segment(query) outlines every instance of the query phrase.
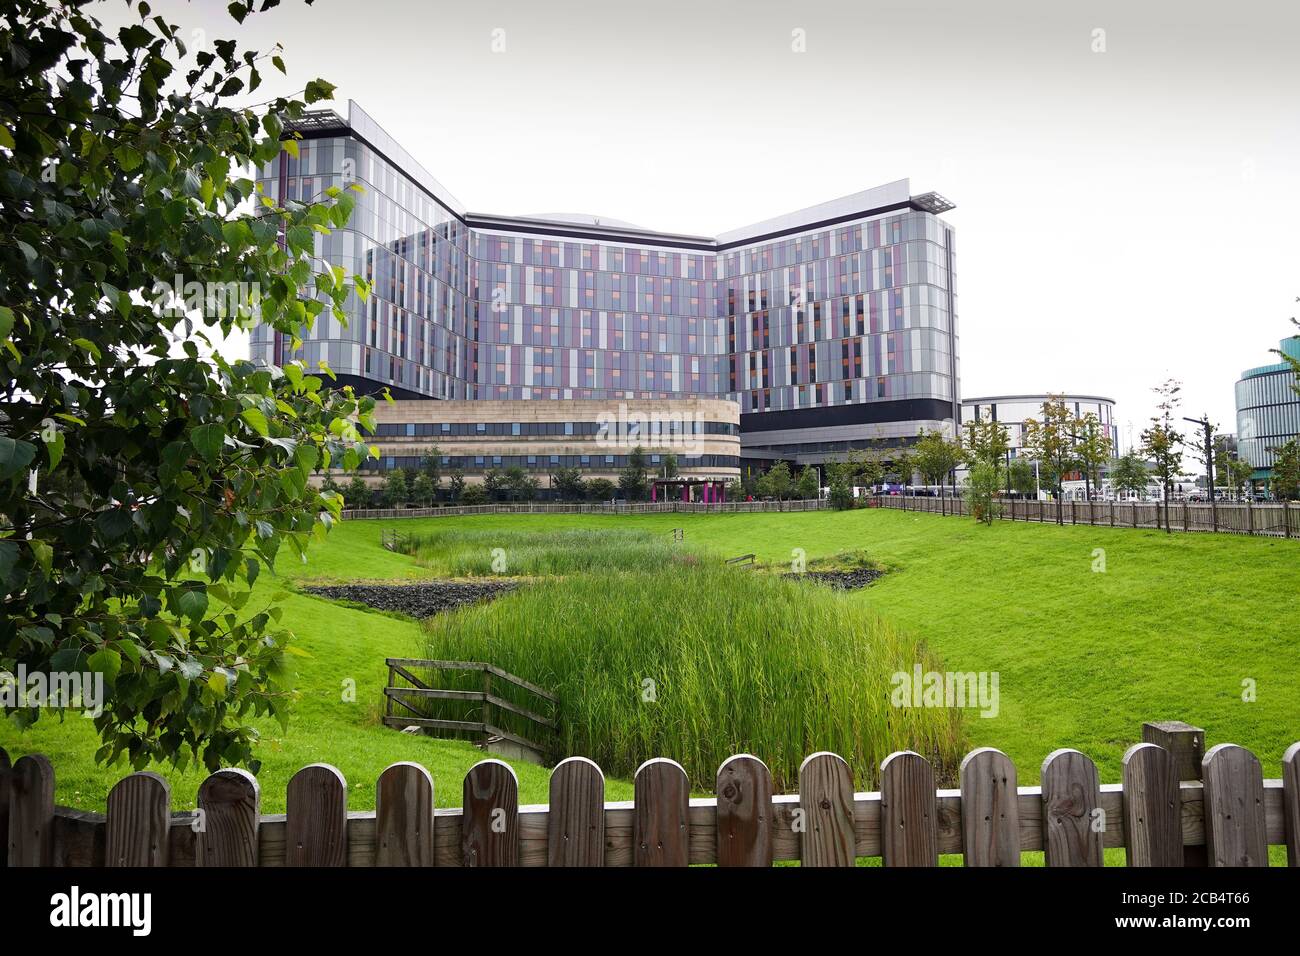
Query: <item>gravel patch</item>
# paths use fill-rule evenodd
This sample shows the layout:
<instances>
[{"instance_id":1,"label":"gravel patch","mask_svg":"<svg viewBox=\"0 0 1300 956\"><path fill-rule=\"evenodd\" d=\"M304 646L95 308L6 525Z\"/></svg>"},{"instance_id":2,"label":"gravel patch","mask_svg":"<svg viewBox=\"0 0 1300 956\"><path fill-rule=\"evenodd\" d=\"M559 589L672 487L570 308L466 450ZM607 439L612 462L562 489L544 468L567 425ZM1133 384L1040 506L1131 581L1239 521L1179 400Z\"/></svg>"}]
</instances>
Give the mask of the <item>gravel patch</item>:
<instances>
[{"instance_id":1,"label":"gravel patch","mask_svg":"<svg viewBox=\"0 0 1300 956\"><path fill-rule=\"evenodd\" d=\"M419 619L480 601L491 600L517 587L514 581L429 581L416 584L390 585L355 584L331 586L308 586L301 588L302 592L334 600L342 600L361 604L377 610L401 613Z\"/></svg>"},{"instance_id":2,"label":"gravel patch","mask_svg":"<svg viewBox=\"0 0 1300 956\"><path fill-rule=\"evenodd\" d=\"M787 578L811 581L841 590L854 590L864 588L883 575L882 571L869 568L861 568L852 570L834 571L809 571L802 573L787 573L782 576Z\"/></svg>"}]
</instances>

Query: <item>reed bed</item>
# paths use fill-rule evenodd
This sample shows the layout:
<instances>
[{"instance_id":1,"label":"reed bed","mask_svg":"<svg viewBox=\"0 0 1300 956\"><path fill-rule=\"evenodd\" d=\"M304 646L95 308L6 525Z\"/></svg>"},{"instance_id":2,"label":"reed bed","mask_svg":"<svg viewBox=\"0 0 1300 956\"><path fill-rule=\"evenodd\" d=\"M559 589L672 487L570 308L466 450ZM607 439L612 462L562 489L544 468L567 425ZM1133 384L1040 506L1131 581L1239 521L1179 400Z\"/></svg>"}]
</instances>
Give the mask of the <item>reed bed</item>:
<instances>
[{"instance_id":1,"label":"reed bed","mask_svg":"<svg viewBox=\"0 0 1300 956\"><path fill-rule=\"evenodd\" d=\"M428 657L487 661L549 689L560 697L558 753L588 755L610 775L630 776L648 756L668 756L683 764L697 790L711 790L718 765L728 756L745 751L759 756L769 765L779 790L796 790L800 762L811 752L830 749L850 761L858 789L875 787L880 760L893 750L914 749L935 761L942 779L953 780L964 742L959 711L941 708L897 708L890 705L891 676L920 662L926 671L942 669L919 642L840 593L770 574L720 566L714 560L672 561L664 564L602 562L596 571L536 582L491 603L464 609L426 621ZM535 567L577 568L571 557L535 558ZM566 532L546 536L565 541Z\"/></svg>"}]
</instances>

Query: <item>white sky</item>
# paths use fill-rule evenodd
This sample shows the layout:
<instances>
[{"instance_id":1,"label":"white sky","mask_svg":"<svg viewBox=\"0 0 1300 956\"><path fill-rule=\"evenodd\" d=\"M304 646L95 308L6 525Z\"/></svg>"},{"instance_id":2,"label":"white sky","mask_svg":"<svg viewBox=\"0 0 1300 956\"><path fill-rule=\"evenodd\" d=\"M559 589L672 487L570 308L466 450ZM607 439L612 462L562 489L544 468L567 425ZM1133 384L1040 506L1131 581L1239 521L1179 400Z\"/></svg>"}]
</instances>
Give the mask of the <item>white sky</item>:
<instances>
[{"instance_id":1,"label":"white sky","mask_svg":"<svg viewBox=\"0 0 1300 956\"><path fill-rule=\"evenodd\" d=\"M233 37L263 49L282 41L289 79L269 74L255 99L299 89L316 75L338 85L338 111L352 97L472 210L497 213L586 212L624 219L649 228L709 235L906 176L914 193L937 189L959 206L945 217L956 229L963 396L1060 390L1115 397L1123 443L1152 414L1151 387L1171 375L1185 382L1185 414L1204 413L1234 431L1233 384L1243 369L1266 363L1298 309L1296 221L1300 207L1300 4L1281 0L1074 2L667 0L645 3L513 0L318 0L312 8L294 0L239 27L225 15L225 0L154 0L154 10L210 39ZM806 53L791 51L794 29L806 31ZM504 30L505 52L492 52L493 30ZM101 12L118 21L127 9L111 2ZM1095 29L1105 30L1105 52L1093 52Z\"/></svg>"}]
</instances>

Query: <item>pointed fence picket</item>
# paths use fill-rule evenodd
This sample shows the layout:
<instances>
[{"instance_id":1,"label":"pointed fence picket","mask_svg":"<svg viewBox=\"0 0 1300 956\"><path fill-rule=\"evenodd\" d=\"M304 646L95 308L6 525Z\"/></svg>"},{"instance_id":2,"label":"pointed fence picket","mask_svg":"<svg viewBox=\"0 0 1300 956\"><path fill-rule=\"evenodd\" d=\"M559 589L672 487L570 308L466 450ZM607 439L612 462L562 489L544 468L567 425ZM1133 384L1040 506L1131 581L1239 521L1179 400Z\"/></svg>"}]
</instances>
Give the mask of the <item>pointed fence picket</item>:
<instances>
[{"instance_id":1,"label":"pointed fence picket","mask_svg":"<svg viewBox=\"0 0 1300 956\"><path fill-rule=\"evenodd\" d=\"M571 756L552 770L548 805L520 806L518 781L507 763L481 760L463 778L462 808L435 809L434 781L425 768L405 761L386 768L376 782L376 811L348 812L345 777L328 763L305 766L287 783L285 815L262 815L258 782L243 769L219 770L200 784L196 811L173 812L167 782L152 772L131 773L111 789L105 815L54 806L55 768L40 754L12 759L0 749L0 830L7 838L6 866L623 866L674 867L713 862L723 867L769 867L774 861L797 860L808 866L853 866L864 857L880 857L886 866L935 866L941 854L962 854L966 866L1018 866L1023 851L1043 850L1049 867L1101 866L1105 848L1124 847L1129 866L1184 866L1188 850L1204 846L1211 866L1268 865L1270 845L1286 845L1288 865L1300 868L1300 742L1282 755L1282 778L1265 780L1255 754L1229 743L1205 751L1194 780L1191 757L1202 753L1203 731L1171 722L1144 728L1144 737L1167 733L1172 750L1150 741L1135 745L1124 755L1123 783L1100 785L1095 763L1078 750L1056 750L1043 762L1040 786L1017 787L1017 768L1005 754L992 748L975 749L961 762L959 790L935 789L934 769L926 758L909 750L891 754L881 763L878 792L854 792L852 769L838 754L815 752L801 764L798 794L772 794L772 775L759 757L741 753L724 761L715 775L716 798L690 798L691 782L682 766L666 758L649 759L636 771L633 801L606 802L602 770L590 759Z\"/></svg>"}]
</instances>

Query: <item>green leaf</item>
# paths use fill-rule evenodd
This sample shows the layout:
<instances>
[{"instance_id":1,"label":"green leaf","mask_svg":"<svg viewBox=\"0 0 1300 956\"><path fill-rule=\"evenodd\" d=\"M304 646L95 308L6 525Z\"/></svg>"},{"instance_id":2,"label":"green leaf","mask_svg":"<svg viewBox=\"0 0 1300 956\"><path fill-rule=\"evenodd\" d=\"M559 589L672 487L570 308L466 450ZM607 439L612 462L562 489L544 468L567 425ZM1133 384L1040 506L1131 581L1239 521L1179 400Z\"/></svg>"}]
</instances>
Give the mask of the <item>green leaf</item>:
<instances>
[{"instance_id":1,"label":"green leaf","mask_svg":"<svg viewBox=\"0 0 1300 956\"><path fill-rule=\"evenodd\" d=\"M310 104L323 100L332 99L336 86L320 79L315 79L307 83L304 94L305 103Z\"/></svg>"},{"instance_id":2,"label":"green leaf","mask_svg":"<svg viewBox=\"0 0 1300 956\"><path fill-rule=\"evenodd\" d=\"M112 649L105 647L90 656L87 663L92 672L103 674L107 683L113 685L121 668L121 655Z\"/></svg>"},{"instance_id":3,"label":"green leaf","mask_svg":"<svg viewBox=\"0 0 1300 956\"><path fill-rule=\"evenodd\" d=\"M0 306L0 339L4 339L8 338L12 330L15 320L13 311L9 308L4 306Z\"/></svg>"},{"instance_id":4,"label":"green leaf","mask_svg":"<svg viewBox=\"0 0 1300 956\"><path fill-rule=\"evenodd\" d=\"M65 440L64 432L56 431L53 439L46 443L46 448L49 458L49 468L51 472L56 469L64 454Z\"/></svg>"},{"instance_id":5,"label":"green leaf","mask_svg":"<svg viewBox=\"0 0 1300 956\"><path fill-rule=\"evenodd\" d=\"M0 582L5 581L17 562L19 550L17 543L10 539L0 539Z\"/></svg>"},{"instance_id":6,"label":"green leaf","mask_svg":"<svg viewBox=\"0 0 1300 956\"><path fill-rule=\"evenodd\" d=\"M48 579L52 573L53 549L48 542L38 539L32 539L29 543L38 563L43 570L46 578Z\"/></svg>"},{"instance_id":7,"label":"green leaf","mask_svg":"<svg viewBox=\"0 0 1300 956\"><path fill-rule=\"evenodd\" d=\"M223 449L226 432L224 424L215 422L198 426L191 432L191 444L203 459L209 462L215 461Z\"/></svg>"},{"instance_id":8,"label":"green leaf","mask_svg":"<svg viewBox=\"0 0 1300 956\"><path fill-rule=\"evenodd\" d=\"M30 466L36 455L36 446L28 442L14 439L8 436L0 435L0 478L10 478L22 472Z\"/></svg>"},{"instance_id":9,"label":"green leaf","mask_svg":"<svg viewBox=\"0 0 1300 956\"><path fill-rule=\"evenodd\" d=\"M195 623L201 622L207 612L208 604L208 596L205 589L195 587L182 591L177 601L177 605L181 614L187 617Z\"/></svg>"},{"instance_id":10,"label":"green leaf","mask_svg":"<svg viewBox=\"0 0 1300 956\"><path fill-rule=\"evenodd\" d=\"M265 415L258 409L249 407L241 412L241 418L246 422L262 437L269 437L269 426Z\"/></svg>"}]
</instances>

